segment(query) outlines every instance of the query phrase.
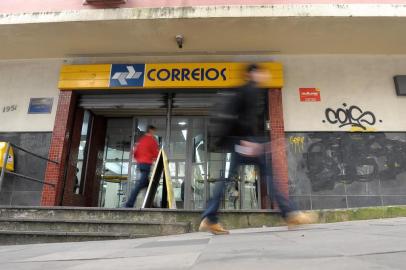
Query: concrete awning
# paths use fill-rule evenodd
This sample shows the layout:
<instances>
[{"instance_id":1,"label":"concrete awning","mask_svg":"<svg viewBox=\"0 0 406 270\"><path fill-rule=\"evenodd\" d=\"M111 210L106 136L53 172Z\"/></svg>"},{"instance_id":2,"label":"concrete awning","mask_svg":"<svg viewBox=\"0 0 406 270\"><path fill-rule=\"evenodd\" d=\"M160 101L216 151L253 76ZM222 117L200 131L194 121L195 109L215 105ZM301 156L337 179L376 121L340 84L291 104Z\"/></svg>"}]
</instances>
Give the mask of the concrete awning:
<instances>
[{"instance_id":1,"label":"concrete awning","mask_svg":"<svg viewBox=\"0 0 406 270\"><path fill-rule=\"evenodd\" d=\"M63 58L90 56L129 56L206 55L305 54L406 54L406 5L277 5L271 6L174 8L95 10L88 10L42 13L0 15L0 59ZM178 48L174 37L178 34L183 34L185 41L183 49Z\"/></svg>"}]
</instances>

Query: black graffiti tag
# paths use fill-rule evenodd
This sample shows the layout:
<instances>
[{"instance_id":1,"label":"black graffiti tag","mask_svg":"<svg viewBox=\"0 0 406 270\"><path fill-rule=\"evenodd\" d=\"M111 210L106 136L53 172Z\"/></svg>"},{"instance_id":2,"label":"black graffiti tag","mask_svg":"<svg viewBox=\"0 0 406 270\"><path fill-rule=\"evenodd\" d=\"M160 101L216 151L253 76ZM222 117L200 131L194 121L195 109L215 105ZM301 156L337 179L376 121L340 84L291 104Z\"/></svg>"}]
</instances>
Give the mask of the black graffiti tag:
<instances>
[{"instance_id":1,"label":"black graffiti tag","mask_svg":"<svg viewBox=\"0 0 406 270\"><path fill-rule=\"evenodd\" d=\"M356 105L353 105L347 108L347 104L343 102L343 108L338 108L336 111L331 108L327 108L325 111L325 116L328 122L332 124L340 123L339 127L349 126L362 128L364 131L368 128L364 125L374 125L376 122L376 117L372 112L368 111L364 111ZM325 122L325 120L322 121ZM379 121L382 122L382 120Z\"/></svg>"}]
</instances>

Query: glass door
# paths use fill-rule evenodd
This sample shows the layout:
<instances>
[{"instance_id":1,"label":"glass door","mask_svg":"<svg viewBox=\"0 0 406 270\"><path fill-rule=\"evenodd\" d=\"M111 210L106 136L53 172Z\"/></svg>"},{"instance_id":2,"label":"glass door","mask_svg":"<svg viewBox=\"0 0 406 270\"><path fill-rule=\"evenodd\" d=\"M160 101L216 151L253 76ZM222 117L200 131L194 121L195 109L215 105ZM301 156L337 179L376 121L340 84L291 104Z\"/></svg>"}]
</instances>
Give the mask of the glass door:
<instances>
[{"instance_id":1,"label":"glass door","mask_svg":"<svg viewBox=\"0 0 406 270\"><path fill-rule=\"evenodd\" d=\"M188 172L187 170L188 166L188 157L187 152L190 133L189 131L190 127L190 121L188 118L178 117L173 117L171 120L169 142L167 146L167 151L169 162L169 167L171 178L173 185L177 209L182 209L187 208L187 199L189 195L187 193L187 189L186 185Z\"/></svg>"},{"instance_id":2,"label":"glass door","mask_svg":"<svg viewBox=\"0 0 406 270\"><path fill-rule=\"evenodd\" d=\"M228 176L231 157L231 153L222 153L208 146L207 117L171 117L170 121L162 115L153 117L113 118L107 119L107 125L101 188L99 199L99 206L110 208L123 207L139 178L139 173L137 169L137 164L133 157L134 146L142 135L144 135L149 125L154 125L157 129L155 135L160 147L165 149L169 162L169 169L173 186L177 209L204 209L207 201L210 197L218 180ZM258 184L259 179L256 166L246 165L240 167L239 174L227 183L221 207L225 209L259 209ZM156 194L154 205L161 206L162 182ZM134 208L141 208L145 194L145 190L140 192Z\"/></svg>"},{"instance_id":3,"label":"glass door","mask_svg":"<svg viewBox=\"0 0 406 270\"><path fill-rule=\"evenodd\" d=\"M239 167L237 175L230 175L229 171L232 157L232 153L226 153L217 148L213 142L216 139L211 137L210 146L207 152L208 159L207 162L208 171L207 184L205 190L208 198L211 198L218 182L219 181L224 178L230 178L226 183L221 205L222 209L232 210L241 209L260 209L260 201L259 197L260 191L260 187L259 183L260 179L257 166L251 165L244 165Z\"/></svg>"},{"instance_id":4,"label":"glass door","mask_svg":"<svg viewBox=\"0 0 406 270\"><path fill-rule=\"evenodd\" d=\"M128 184L125 189L125 199L126 201L132 190L139 180L140 175L137 167L137 163L133 156L133 152L136 145L141 136L145 134L149 125L152 125L156 127L155 137L161 149L164 145L164 139L166 132L166 121L165 117L135 117L131 120L133 121L132 139L131 146L132 144L131 150L129 172L128 170L129 179ZM140 208L144 199L146 190L142 190L138 196L135 204L135 208ZM156 195L156 201L155 203L158 207L159 203L160 197ZM161 184L157 192L160 196L162 188Z\"/></svg>"},{"instance_id":5,"label":"glass door","mask_svg":"<svg viewBox=\"0 0 406 270\"><path fill-rule=\"evenodd\" d=\"M205 206L205 197L206 169L206 126L205 128L206 119L202 117L173 117L171 121L168 153L170 172L174 188L176 202L179 209L203 209Z\"/></svg>"},{"instance_id":6,"label":"glass door","mask_svg":"<svg viewBox=\"0 0 406 270\"><path fill-rule=\"evenodd\" d=\"M190 183L190 189L191 196L190 200L191 204L191 209L201 209L205 208L206 201L205 188L207 184L207 141L206 122L207 122L205 118L194 118L191 120L190 135L191 133L190 148L190 165L191 170L190 175L191 176Z\"/></svg>"},{"instance_id":7,"label":"glass door","mask_svg":"<svg viewBox=\"0 0 406 270\"><path fill-rule=\"evenodd\" d=\"M132 118L112 118L107 120L107 125L104 156L103 163L103 169L99 201L99 207L114 208L122 207L126 199L126 188L128 181L128 169L132 137Z\"/></svg>"},{"instance_id":8,"label":"glass door","mask_svg":"<svg viewBox=\"0 0 406 270\"><path fill-rule=\"evenodd\" d=\"M169 160L169 170L173 186L177 209L203 209L205 205L206 166L206 119L201 117L172 117L169 122L165 117L136 117L133 121L133 136L132 145L136 144L138 140L145 132L148 125L152 125L157 128L156 137L161 148L164 148ZM126 188L126 195L129 195L139 178L139 174L136 162L132 157L128 175L130 180ZM158 206L160 205L162 187L162 182L156 194L154 204ZM146 192L141 192L137 199L136 208L140 208Z\"/></svg>"}]
</instances>

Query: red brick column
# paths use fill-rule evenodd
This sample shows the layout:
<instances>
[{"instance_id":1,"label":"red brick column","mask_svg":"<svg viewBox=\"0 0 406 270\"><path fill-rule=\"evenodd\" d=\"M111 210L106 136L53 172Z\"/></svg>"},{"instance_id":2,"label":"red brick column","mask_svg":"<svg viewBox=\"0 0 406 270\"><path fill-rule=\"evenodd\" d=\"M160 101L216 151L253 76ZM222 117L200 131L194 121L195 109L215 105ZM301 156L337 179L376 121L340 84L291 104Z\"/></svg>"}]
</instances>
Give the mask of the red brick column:
<instances>
[{"instance_id":1,"label":"red brick column","mask_svg":"<svg viewBox=\"0 0 406 270\"><path fill-rule=\"evenodd\" d=\"M49 153L49 159L54 160L59 162L59 164L49 163L47 164L47 168L45 174L45 179L47 182L56 183L55 187L53 187L45 184L42 192L41 205L44 206L56 206L60 204L62 195L65 175L65 167L67 160L71 129L73 121L76 102L75 94L71 91L61 91L59 95L58 105L56 115Z\"/></svg>"},{"instance_id":2,"label":"red brick column","mask_svg":"<svg viewBox=\"0 0 406 270\"><path fill-rule=\"evenodd\" d=\"M279 188L281 192L285 193L286 196L288 196L288 164L286 150L285 134L284 125L283 111L282 98L282 89L270 89L268 92L269 116L270 122L270 132L272 152L271 153L272 159L272 163L273 175L275 183Z\"/></svg>"}]
</instances>

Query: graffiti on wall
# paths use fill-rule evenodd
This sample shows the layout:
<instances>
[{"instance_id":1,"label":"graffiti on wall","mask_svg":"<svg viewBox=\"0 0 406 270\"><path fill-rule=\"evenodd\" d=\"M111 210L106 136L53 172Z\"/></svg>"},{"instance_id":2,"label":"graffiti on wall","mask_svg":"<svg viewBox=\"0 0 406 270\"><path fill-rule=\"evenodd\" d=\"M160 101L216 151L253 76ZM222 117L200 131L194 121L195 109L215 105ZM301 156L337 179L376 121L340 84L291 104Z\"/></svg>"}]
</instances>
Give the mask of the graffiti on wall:
<instances>
[{"instance_id":1,"label":"graffiti on wall","mask_svg":"<svg viewBox=\"0 0 406 270\"><path fill-rule=\"evenodd\" d=\"M353 105L349 106L345 103L342 103L343 107L335 109L331 108L327 108L325 111L325 119L321 122L336 125L340 128L347 127L351 127L351 129L356 130L367 131L367 130L371 131L371 127L375 125L377 121L382 122L382 120L377 120L377 119L374 113L370 111L366 111L362 110L359 106Z\"/></svg>"},{"instance_id":2,"label":"graffiti on wall","mask_svg":"<svg viewBox=\"0 0 406 270\"><path fill-rule=\"evenodd\" d=\"M333 190L337 183L370 182L377 180L388 181L396 179L399 174L406 173L406 143L405 138L401 139L388 138L387 134L380 132L358 132L354 133L344 132L317 132L311 133L290 134L287 138L291 142L291 138L302 137L304 142L303 151L299 154L295 145L290 143L289 159L296 160L295 164L302 164L294 170L303 170L309 180L312 191Z\"/></svg>"}]
</instances>

